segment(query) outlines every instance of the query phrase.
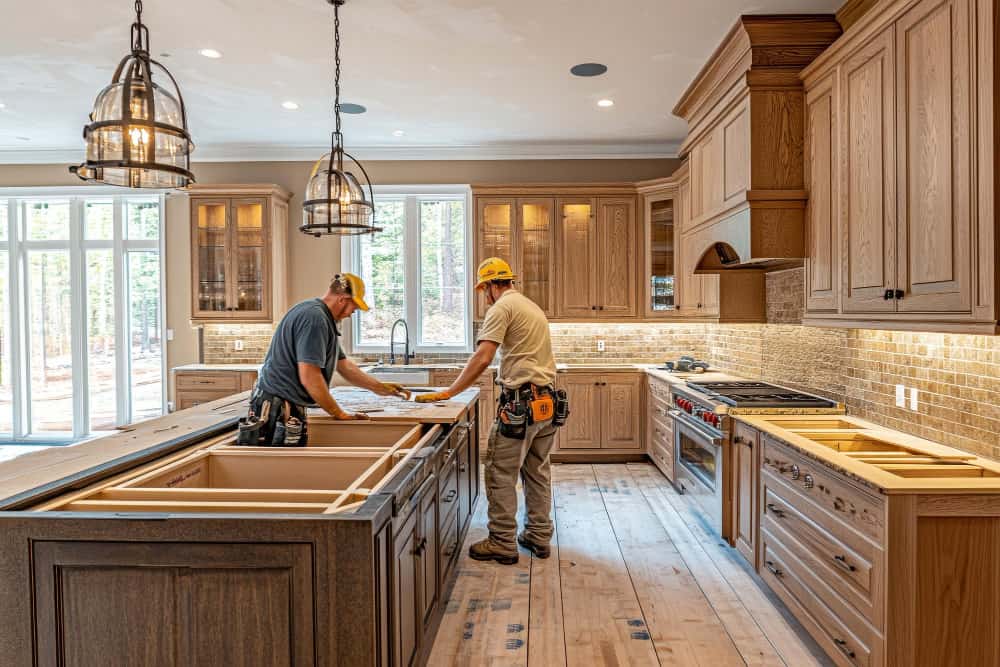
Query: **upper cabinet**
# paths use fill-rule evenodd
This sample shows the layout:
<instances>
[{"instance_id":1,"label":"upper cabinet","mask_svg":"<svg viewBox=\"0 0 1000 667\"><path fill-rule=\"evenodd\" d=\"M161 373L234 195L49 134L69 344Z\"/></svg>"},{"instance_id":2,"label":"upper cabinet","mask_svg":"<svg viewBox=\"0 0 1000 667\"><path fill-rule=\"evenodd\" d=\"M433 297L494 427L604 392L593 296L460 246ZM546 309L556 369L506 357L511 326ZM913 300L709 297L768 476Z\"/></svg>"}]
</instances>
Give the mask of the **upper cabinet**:
<instances>
[{"instance_id":1,"label":"upper cabinet","mask_svg":"<svg viewBox=\"0 0 1000 667\"><path fill-rule=\"evenodd\" d=\"M986 0L917 0L873 8L855 20L848 32L802 74L806 89L808 210L807 323L816 325L997 333L998 311L996 281L996 143L995 4Z\"/></svg>"},{"instance_id":2,"label":"upper cabinet","mask_svg":"<svg viewBox=\"0 0 1000 667\"><path fill-rule=\"evenodd\" d=\"M499 256L511 263L519 290L539 305L550 319L587 320L598 318L635 318L638 314L638 235L634 186L613 184L589 186L538 186L534 185L478 186L474 188L476 219L476 263L490 256ZM486 308L484 301L477 298L476 317L483 318Z\"/></svg>"},{"instance_id":3,"label":"upper cabinet","mask_svg":"<svg viewBox=\"0 0 1000 667\"><path fill-rule=\"evenodd\" d=\"M190 189L192 291L192 320L199 322L270 322L282 317L287 305L287 234L289 193L278 186L196 186Z\"/></svg>"}]
</instances>

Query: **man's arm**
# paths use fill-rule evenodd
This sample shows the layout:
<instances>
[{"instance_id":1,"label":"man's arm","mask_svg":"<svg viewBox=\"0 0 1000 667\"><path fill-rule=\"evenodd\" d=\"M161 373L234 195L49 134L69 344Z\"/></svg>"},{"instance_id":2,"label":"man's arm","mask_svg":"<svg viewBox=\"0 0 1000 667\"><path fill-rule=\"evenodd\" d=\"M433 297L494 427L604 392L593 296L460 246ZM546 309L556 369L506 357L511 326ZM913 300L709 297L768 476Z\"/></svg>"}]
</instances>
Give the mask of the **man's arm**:
<instances>
[{"instance_id":1,"label":"man's arm","mask_svg":"<svg viewBox=\"0 0 1000 667\"><path fill-rule=\"evenodd\" d=\"M329 388L320 368L308 363L298 362L298 369L299 381L306 389L310 396L316 404L337 420L348 420L352 419L363 420L368 419L367 415L360 413L354 414L348 413L342 409L330 393Z\"/></svg>"},{"instance_id":2,"label":"man's arm","mask_svg":"<svg viewBox=\"0 0 1000 667\"><path fill-rule=\"evenodd\" d=\"M495 341L483 340L478 343L476 351L470 358L459 376L445 392L438 392L426 394L418 394L415 400L419 402L435 402L451 398L476 383L481 375L487 368L495 356L498 345Z\"/></svg>"},{"instance_id":3,"label":"man's arm","mask_svg":"<svg viewBox=\"0 0 1000 667\"><path fill-rule=\"evenodd\" d=\"M409 394L401 385L381 382L359 368L351 359L344 357L337 362L337 371L344 380L353 385L383 396L398 395L404 398L409 398Z\"/></svg>"}]
</instances>

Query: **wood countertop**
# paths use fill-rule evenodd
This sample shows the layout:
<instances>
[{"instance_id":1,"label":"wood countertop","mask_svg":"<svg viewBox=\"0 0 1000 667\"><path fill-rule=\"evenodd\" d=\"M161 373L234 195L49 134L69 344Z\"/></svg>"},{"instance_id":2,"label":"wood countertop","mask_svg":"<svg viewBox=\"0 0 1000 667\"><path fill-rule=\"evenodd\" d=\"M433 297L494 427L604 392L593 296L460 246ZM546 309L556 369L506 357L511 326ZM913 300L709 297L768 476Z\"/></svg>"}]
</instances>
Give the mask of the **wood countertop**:
<instances>
[{"instance_id":1,"label":"wood countertop","mask_svg":"<svg viewBox=\"0 0 1000 667\"><path fill-rule=\"evenodd\" d=\"M1000 493L1000 464L947 446L880 426L855 417L844 415L777 415L759 416L737 415L736 419L795 449L813 459L885 494L989 494ZM843 452L821 442L839 439L850 441ZM879 463L879 457L892 460ZM899 447L898 459L894 450ZM908 457L914 459L913 463L907 462ZM965 474L976 476L955 476Z\"/></svg>"},{"instance_id":2,"label":"wood countertop","mask_svg":"<svg viewBox=\"0 0 1000 667\"><path fill-rule=\"evenodd\" d=\"M366 390L353 387L334 387L332 391L333 396L345 410L353 412L365 412L372 421L380 422L411 423L455 423L474 401L478 399L479 389L475 387L466 390L447 401L428 404L423 404L393 396L378 396ZM309 420L332 421L332 418L319 408L313 408L308 411Z\"/></svg>"},{"instance_id":3,"label":"wood countertop","mask_svg":"<svg viewBox=\"0 0 1000 667\"><path fill-rule=\"evenodd\" d=\"M174 367L170 370L173 372L210 372L216 371L237 372L256 372L260 370L261 364L211 364L194 363Z\"/></svg>"}]
</instances>

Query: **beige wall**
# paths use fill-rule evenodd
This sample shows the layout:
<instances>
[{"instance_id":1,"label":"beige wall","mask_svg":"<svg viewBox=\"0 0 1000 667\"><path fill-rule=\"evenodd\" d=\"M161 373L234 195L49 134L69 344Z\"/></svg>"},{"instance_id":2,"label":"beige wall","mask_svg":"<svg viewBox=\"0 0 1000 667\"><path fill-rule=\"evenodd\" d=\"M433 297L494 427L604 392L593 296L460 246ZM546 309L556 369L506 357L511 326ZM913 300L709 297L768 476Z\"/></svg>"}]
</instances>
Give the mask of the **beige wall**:
<instances>
[{"instance_id":1,"label":"beige wall","mask_svg":"<svg viewBox=\"0 0 1000 667\"><path fill-rule=\"evenodd\" d=\"M446 184L477 184L523 182L629 182L669 176L681 163L674 159L643 159L639 160L503 160L481 161L373 161L364 163L374 184L385 185ZM301 219L301 195L313 164L306 162L222 162L218 163L195 163L193 169L200 184L240 183L276 183L291 191L289 246L289 299L294 303L320 293L332 275L340 269L340 245L337 239L308 237L295 231ZM190 256L189 213L186 196L173 194L167 197L166 250L165 266L167 310L166 328L172 329L174 337L167 345L168 368L198 361L197 332L190 326ZM67 171L66 165L0 165L0 187L78 186L82 183Z\"/></svg>"}]
</instances>

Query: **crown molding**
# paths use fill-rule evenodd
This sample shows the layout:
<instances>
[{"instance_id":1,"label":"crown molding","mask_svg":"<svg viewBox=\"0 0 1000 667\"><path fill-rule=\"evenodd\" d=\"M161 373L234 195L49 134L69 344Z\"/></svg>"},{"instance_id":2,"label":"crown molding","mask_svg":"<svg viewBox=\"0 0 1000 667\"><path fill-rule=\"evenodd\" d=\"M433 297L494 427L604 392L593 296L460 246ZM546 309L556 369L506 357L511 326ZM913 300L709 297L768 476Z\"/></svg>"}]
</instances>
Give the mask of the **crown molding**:
<instances>
[{"instance_id":1,"label":"crown molding","mask_svg":"<svg viewBox=\"0 0 1000 667\"><path fill-rule=\"evenodd\" d=\"M535 143L466 145L386 146L361 146L349 147L349 151L357 160L370 161L421 160L545 160L568 159L660 159L677 157L680 142L646 142L642 143ZM329 151L329 145L292 146L227 144L200 146L192 156L192 163L209 162L314 161ZM30 150L0 148L0 164L78 164L83 158L83 147L70 148L49 148Z\"/></svg>"}]
</instances>

